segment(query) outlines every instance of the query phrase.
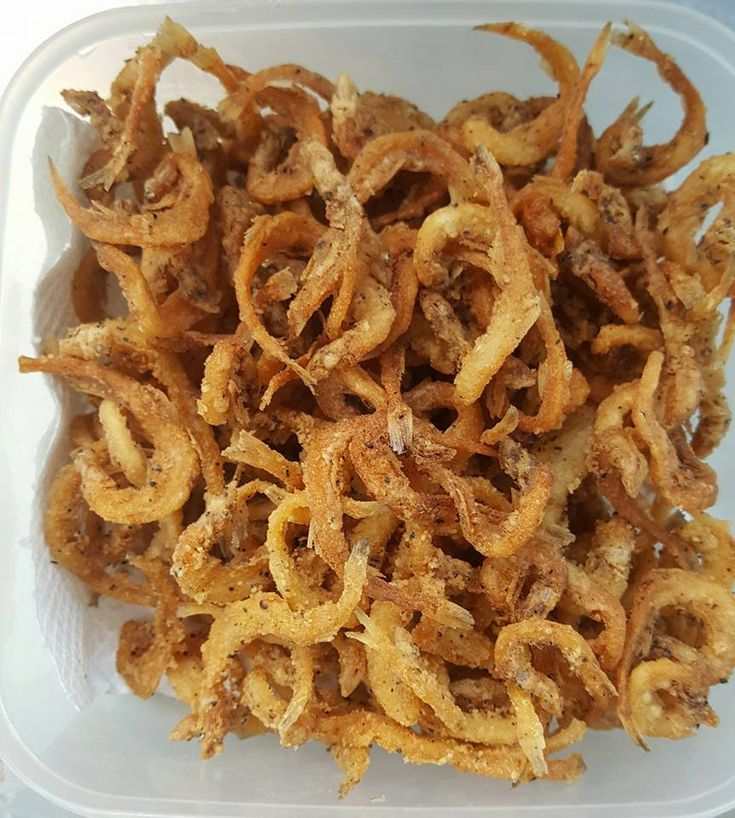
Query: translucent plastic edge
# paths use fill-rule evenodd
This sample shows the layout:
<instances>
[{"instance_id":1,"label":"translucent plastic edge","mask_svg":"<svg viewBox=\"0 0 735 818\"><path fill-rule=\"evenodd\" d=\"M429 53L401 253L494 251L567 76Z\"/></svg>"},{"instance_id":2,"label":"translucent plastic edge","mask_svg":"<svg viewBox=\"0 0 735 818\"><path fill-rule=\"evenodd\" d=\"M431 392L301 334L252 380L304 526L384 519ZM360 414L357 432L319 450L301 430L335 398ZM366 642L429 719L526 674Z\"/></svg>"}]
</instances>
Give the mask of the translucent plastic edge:
<instances>
[{"instance_id":1,"label":"translucent plastic edge","mask_svg":"<svg viewBox=\"0 0 735 818\"><path fill-rule=\"evenodd\" d=\"M431 25L441 17L457 18L476 8L489 20L497 9L506 18L540 21L544 14L554 14L553 24L583 28L611 17L617 20L630 16L645 27L648 14L665 14L665 31L700 46L735 74L735 63L726 57L729 48L735 54L735 32L702 12L662 0L623 0L612 7L608 0L533 0L516 5L512 0L307 0L229 0L208 3L204 0L184 0L110 9L77 20L42 42L20 65L0 99L0 178L8 178L13 152L13 123L20 118L28 100L51 70L70 55L107 37L153 31L162 15L171 14L185 22L190 14L200 12L212 17L211 26L233 24L229 15L246 12L256 15L281 15L285 9L298 9L319 19L305 19L237 21L250 28L308 28L325 25L347 26L369 21L390 26L400 22ZM27 748L14 726L0 697L0 758L22 782L55 804L89 818L141 818L146 815L167 818L188 818L210 807L217 809L206 812L207 818L254 818L264 816L288 818L297 810L303 818L317 818L327 812L334 818L354 818L367 807L336 803L332 806L261 803L220 803L202 800L148 798L112 795L75 785L58 774ZM524 806L512 809L517 818L561 810L572 815L599 818L641 818L643 808L648 818L714 818L735 805L735 775L718 786L690 798L673 801ZM492 806L432 808L370 805L370 812L410 817L422 812L435 818L441 814L460 813L465 816L494 814ZM7 226L7 187L0 187L0 237ZM7 466L1 465L0 487L12 479ZM10 600L0 597L0 621L10 621L3 613ZM0 268L0 298L4 298L2 272ZM8 409L0 401L0 419ZM600 14L601 8L614 13ZM563 17L573 11L571 20Z\"/></svg>"}]
</instances>

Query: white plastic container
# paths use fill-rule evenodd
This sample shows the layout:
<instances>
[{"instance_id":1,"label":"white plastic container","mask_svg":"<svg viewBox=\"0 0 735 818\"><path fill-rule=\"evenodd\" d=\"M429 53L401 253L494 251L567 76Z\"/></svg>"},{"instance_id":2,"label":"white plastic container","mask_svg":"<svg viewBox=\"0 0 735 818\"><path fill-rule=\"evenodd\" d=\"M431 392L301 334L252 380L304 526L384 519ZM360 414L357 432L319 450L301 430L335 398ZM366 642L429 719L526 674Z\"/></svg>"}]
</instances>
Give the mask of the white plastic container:
<instances>
[{"instance_id":1,"label":"white plastic container","mask_svg":"<svg viewBox=\"0 0 735 818\"><path fill-rule=\"evenodd\" d=\"M154 31L164 14L170 14L231 61L252 69L283 61L301 62L331 77L348 70L360 87L395 92L417 102L430 113L440 117L456 100L498 88L523 96L553 89L528 47L470 31L475 23L513 18L543 28L569 45L581 60L606 18L631 18L648 29L662 48L672 53L702 93L709 109L710 155L735 147L735 35L712 20L678 6L628 0L613 3L568 0L515 2L358 0L354 2L254 2L245 4L197 2L129 8L97 14L58 33L30 56L9 87L0 112L0 261L0 425L4 443L0 457L0 514L3 552L0 567L0 756L27 784L67 809L89 816L280 816L402 815L420 817L495 815L566 817L715 816L735 804L735 696L727 686L714 691L713 701L723 723L684 742L656 742L650 755L637 750L621 731L589 735L581 746L589 772L572 785L538 783L518 788L441 768L404 766L399 758L376 750L366 780L343 802L336 800L339 771L321 744L293 751L281 749L274 737L228 741L223 756L201 763L196 744L169 743L165 735L182 713L180 705L164 697L143 703L130 696L106 696L81 713L67 702L36 620L29 549L20 543L28 534L34 481L45 456L40 434L54 423L54 406L42 378L16 375L17 356L34 349L30 318L35 279L45 257L45 233L35 211L30 156L43 105L60 105L59 91L65 87L106 89L125 57ZM646 123L648 140L666 140L680 122L679 103L650 67L613 48L604 69L593 85L589 110L596 131L613 119L633 95L657 101ZM185 68L165 75L160 97L187 94L202 99L211 88L200 74ZM732 438L712 460L721 475L720 514L727 517L735 483Z\"/></svg>"}]
</instances>

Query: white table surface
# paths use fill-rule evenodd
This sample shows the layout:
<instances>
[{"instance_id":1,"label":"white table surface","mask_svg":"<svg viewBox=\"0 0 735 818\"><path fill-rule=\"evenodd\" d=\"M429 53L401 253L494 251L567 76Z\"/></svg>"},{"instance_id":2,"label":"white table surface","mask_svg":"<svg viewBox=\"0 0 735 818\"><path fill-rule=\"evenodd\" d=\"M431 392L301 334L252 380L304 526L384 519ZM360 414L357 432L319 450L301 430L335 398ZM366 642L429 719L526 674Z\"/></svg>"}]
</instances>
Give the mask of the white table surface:
<instances>
[{"instance_id":1,"label":"white table surface","mask_svg":"<svg viewBox=\"0 0 735 818\"><path fill-rule=\"evenodd\" d=\"M26 57L47 38L63 27L81 18L110 8L138 4L135 0L47 0L0 0L0 94L4 91L7 84ZM23 785L8 769L3 767L0 759L0 818L71 818L72 814L50 803ZM735 29L735 0L671 0L708 14ZM734 811L721 818L735 818Z\"/></svg>"}]
</instances>

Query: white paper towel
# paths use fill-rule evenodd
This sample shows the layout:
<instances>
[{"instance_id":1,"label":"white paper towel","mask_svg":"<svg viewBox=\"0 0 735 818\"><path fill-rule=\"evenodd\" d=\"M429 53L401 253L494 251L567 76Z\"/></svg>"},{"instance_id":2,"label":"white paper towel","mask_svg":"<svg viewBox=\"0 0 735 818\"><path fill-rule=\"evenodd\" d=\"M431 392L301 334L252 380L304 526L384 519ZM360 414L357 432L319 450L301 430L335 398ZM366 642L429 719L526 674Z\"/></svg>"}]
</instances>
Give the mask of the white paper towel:
<instances>
[{"instance_id":1,"label":"white paper towel","mask_svg":"<svg viewBox=\"0 0 735 818\"><path fill-rule=\"evenodd\" d=\"M67 431L70 419L83 405L82 399L57 380L49 379L49 387L57 397L58 413L56 426L49 431L42 447L50 452L38 481L29 545L33 562L37 613L42 634L56 664L63 687L72 702L79 708L87 707L97 695L128 689L115 670L115 655L119 630L123 622L131 618L141 619L147 617L148 610L104 598L96 600L85 584L59 566L52 564L43 533L43 517L49 488L54 476L67 459L69 449ZM63 177L71 184L75 184L90 153L97 145L96 133L87 123L61 109L45 107L33 154L34 190L37 213L45 229L47 245L45 260L36 289L33 320L39 350L45 338L58 337L77 322L71 300L71 277L89 244L71 222L55 198L49 172L48 157L53 158Z\"/></svg>"}]
</instances>

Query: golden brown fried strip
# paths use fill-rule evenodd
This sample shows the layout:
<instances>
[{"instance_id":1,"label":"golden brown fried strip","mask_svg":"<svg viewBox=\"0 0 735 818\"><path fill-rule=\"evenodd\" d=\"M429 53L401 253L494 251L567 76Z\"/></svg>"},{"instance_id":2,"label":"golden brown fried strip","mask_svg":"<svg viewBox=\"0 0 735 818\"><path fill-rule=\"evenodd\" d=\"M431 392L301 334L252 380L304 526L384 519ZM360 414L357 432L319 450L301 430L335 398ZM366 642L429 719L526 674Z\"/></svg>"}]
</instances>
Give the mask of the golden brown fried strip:
<instances>
[{"instance_id":1,"label":"golden brown fried strip","mask_svg":"<svg viewBox=\"0 0 735 818\"><path fill-rule=\"evenodd\" d=\"M399 133L416 130L433 130L435 124L431 118L409 102L398 97L386 94L376 94L369 91L360 93L348 75L340 75L330 102L332 117L333 140L344 157L354 160L364 146L373 138L392 133Z\"/></svg>"},{"instance_id":2,"label":"golden brown fried strip","mask_svg":"<svg viewBox=\"0 0 735 818\"><path fill-rule=\"evenodd\" d=\"M62 376L82 392L114 401L131 413L152 445L153 453L146 463L146 483L140 487L120 487L104 469L94 449L80 449L76 455L75 462L81 476L81 490L90 507L104 519L113 522L135 525L161 519L171 512L181 508L187 499L198 470L196 453L178 419L172 405L160 391L95 363L73 358L52 357L35 359L22 358L20 362L21 372L39 371Z\"/></svg>"},{"instance_id":3,"label":"golden brown fried strip","mask_svg":"<svg viewBox=\"0 0 735 818\"><path fill-rule=\"evenodd\" d=\"M495 33L526 42L534 48L549 67L553 77L559 84L559 98L530 122L519 125L505 133L501 133L485 120L476 118L470 119L464 124L463 131L466 146L471 152L479 145L483 146L503 165L532 165L546 158L555 148L561 133L566 109L579 79L579 68L572 54L557 41L542 32L528 28L518 23L499 23L478 26L477 30Z\"/></svg>"},{"instance_id":4,"label":"golden brown fried strip","mask_svg":"<svg viewBox=\"0 0 735 818\"><path fill-rule=\"evenodd\" d=\"M506 625L499 633L495 648L495 670L501 677L516 684L537 700L546 712L561 714L562 700L558 686L554 681L533 667L531 647L549 646L559 651L566 661L571 673L579 678L587 691L598 706L604 707L616 697L615 688L602 670L591 649L581 636L571 626L539 619L528 619L517 623Z\"/></svg>"},{"instance_id":5,"label":"golden brown fried strip","mask_svg":"<svg viewBox=\"0 0 735 818\"><path fill-rule=\"evenodd\" d=\"M138 605L153 605L154 595L149 587L137 583L123 571L110 572L110 563L124 559L125 552L109 556L104 553L104 541L101 530L101 520L93 514L84 500L81 490L81 475L74 464L67 464L57 474L50 490L45 525L45 536L52 559L78 577L95 592Z\"/></svg>"},{"instance_id":6,"label":"golden brown fried strip","mask_svg":"<svg viewBox=\"0 0 735 818\"><path fill-rule=\"evenodd\" d=\"M57 198L76 225L91 240L117 244L126 244L142 247L154 247L190 243L202 237L207 229L210 206L214 200L211 179L197 159L187 154L175 153L169 155L168 161L177 176L178 192L171 204L161 208L147 206L138 213L132 215L93 202L91 208L86 208L78 202L64 182L54 164L50 163L51 174Z\"/></svg>"},{"instance_id":7,"label":"golden brown fried strip","mask_svg":"<svg viewBox=\"0 0 735 818\"><path fill-rule=\"evenodd\" d=\"M697 91L671 57L658 49L648 34L638 27L629 23L629 32L613 34L613 43L631 53L656 64L659 74L681 98L684 109L684 118L676 134L669 143L649 147L643 146L640 121L649 106L638 109L638 101L634 100L599 138L596 148L596 164L609 181L619 186L634 185L642 187L660 182L687 164L706 143L705 107Z\"/></svg>"},{"instance_id":8,"label":"golden brown fried strip","mask_svg":"<svg viewBox=\"0 0 735 818\"><path fill-rule=\"evenodd\" d=\"M427 172L445 179L453 201L472 201L481 197L481 193L466 161L449 145L430 131L419 130L411 132L385 135L370 141L355 159L348 175L347 180L359 200L363 204L382 190L401 169L416 172Z\"/></svg>"},{"instance_id":9,"label":"golden brown fried strip","mask_svg":"<svg viewBox=\"0 0 735 818\"><path fill-rule=\"evenodd\" d=\"M701 642L693 650L698 663L697 674L700 689L727 677L735 664L735 647L727 640L723 640L721 634L731 632L735 621L735 604L730 593L711 581L681 569L657 569L648 573L638 586L630 614L625 648L617 673L617 684L620 697L618 710L622 723L635 742L645 747L641 728L646 725L637 725L632 711L628 688L636 663L645 658L650 650L652 632L662 612L668 607L692 614L701 626ZM644 684L639 677L633 686ZM695 698L689 705L698 706ZM675 668L667 669L676 672Z\"/></svg>"},{"instance_id":10,"label":"golden brown fried strip","mask_svg":"<svg viewBox=\"0 0 735 818\"><path fill-rule=\"evenodd\" d=\"M523 234L513 217L502 189L502 174L496 162L488 152L480 148L474 168L488 198L493 217L497 222L497 250L494 249L494 276L503 290L493 307L493 314L487 329L464 358L455 381L458 403L468 404L477 399L482 389L496 373L505 359L515 348L538 317L541 310L539 295L533 286Z\"/></svg>"},{"instance_id":11,"label":"golden brown fried strip","mask_svg":"<svg viewBox=\"0 0 735 818\"><path fill-rule=\"evenodd\" d=\"M578 141L581 126L584 116L583 106L591 83L601 68L605 58L610 41L611 23L607 23L603 28L594 43L585 61L580 78L575 87L574 93L565 112L564 122L560 137L560 142L552 172L554 176L563 180L570 178L577 163Z\"/></svg>"}]
</instances>

